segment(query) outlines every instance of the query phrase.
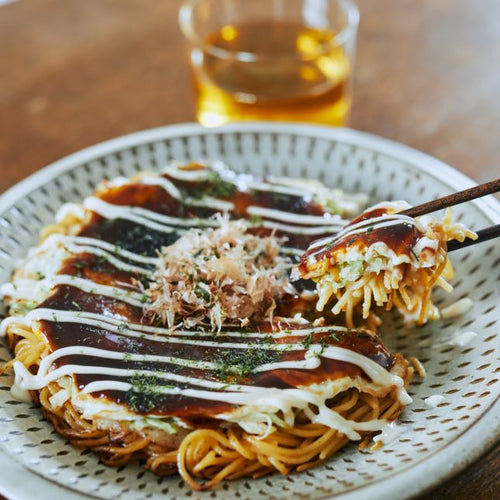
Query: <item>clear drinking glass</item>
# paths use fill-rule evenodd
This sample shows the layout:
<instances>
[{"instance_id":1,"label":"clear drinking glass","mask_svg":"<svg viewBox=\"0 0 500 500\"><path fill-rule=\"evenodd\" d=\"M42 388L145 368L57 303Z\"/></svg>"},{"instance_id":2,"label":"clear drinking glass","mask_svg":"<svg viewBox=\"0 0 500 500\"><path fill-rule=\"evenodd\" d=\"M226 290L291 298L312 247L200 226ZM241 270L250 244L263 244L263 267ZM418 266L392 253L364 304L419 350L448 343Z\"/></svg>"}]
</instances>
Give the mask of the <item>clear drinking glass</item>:
<instances>
[{"instance_id":1,"label":"clear drinking glass","mask_svg":"<svg viewBox=\"0 0 500 500\"><path fill-rule=\"evenodd\" d=\"M345 125L351 108L351 86L359 12L356 6L349 0L189 0L181 8L179 16L181 28L188 42L189 58L195 87L197 120L203 125L212 126L239 120L276 120L312 122L333 125Z\"/></svg>"}]
</instances>

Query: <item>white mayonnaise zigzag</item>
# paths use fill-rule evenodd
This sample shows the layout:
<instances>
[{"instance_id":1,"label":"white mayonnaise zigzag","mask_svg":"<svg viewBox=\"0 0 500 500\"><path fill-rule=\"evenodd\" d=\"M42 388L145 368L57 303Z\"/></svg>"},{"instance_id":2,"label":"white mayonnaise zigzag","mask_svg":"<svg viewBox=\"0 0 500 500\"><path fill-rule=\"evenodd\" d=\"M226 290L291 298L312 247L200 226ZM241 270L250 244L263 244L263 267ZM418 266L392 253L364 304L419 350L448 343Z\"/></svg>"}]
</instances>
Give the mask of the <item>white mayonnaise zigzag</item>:
<instances>
[{"instance_id":1,"label":"white mayonnaise zigzag","mask_svg":"<svg viewBox=\"0 0 500 500\"><path fill-rule=\"evenodd\" d=\"M157 231L171 233L183 227L215 227L219 225L216 219L190 218L180 218L161 214L140 207L119 205L112 204L95 197L91 197L84 200L84 207L108 219L125 219ZM287 233L305 235L312 235L338 231L347 221L331 217L331 224L328 218L318 216L317 222L321 221L322 225L305 226L279 223L265 219L259 222L259 226L271 229L276 229ZM306 219L311 216L295 214L293 218L297 224L306 224L311 223ZM255 227L251 222L245 221L246 227ZM283 217L288 220L290 216L283 211Z\"/></svg>"}]
</instances>

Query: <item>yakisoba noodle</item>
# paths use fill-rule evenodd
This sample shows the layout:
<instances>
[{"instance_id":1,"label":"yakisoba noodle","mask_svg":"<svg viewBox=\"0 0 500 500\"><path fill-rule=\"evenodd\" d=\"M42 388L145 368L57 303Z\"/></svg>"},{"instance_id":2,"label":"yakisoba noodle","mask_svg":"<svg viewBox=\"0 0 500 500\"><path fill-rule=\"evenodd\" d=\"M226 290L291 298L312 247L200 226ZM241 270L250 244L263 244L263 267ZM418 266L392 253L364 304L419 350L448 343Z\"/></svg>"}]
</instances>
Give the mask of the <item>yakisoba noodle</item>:
<instances>
[{"instance_id":1,"label":"yakisoba noodle","mask_svg":"<svg viewBox=\"0 0 500 500\"><path fill-rule=\"evenodd\" d=\"M452 224L451 219L451 209L447 210L442 222L430 216L413 218L396 213L409 207L405 202L377 204L351 222L340 232L333 236L317 240L310 245L294 272L295 276L316 281L319 299L316 307L320 312L330 302L333 314L345 313L347 326L354 326L354 313L360 305L362 318L368 319L374 306L384 306L387 311L395 307L409 322L413 321L420 325L439 318L439 311L432 301L431 294L434 287L439 286L449 292L453 289L448 282L453 276L453 270L446 252L446 242L452 240L462 241L466 238L477 239L477 235L460 224Z\"/></svg>"},{"instance_id":2,"label":"yakisoba noodle","mask_svg":"<svg viewBox=\"0 0 500 500\"><path fill-rule=\"evenodd\" d=\"M195 327L187 328L177 316L172 328L149 314L151 281L165 270L158 252L162 247L180 245L187 238L201 238L204 231L214 235L223 223L230 232L233 227L227 219L243 219L244 228L231 245L255 250L255 236L286 241L279 250L278 266L268 262L255 272L275 274L277 284L311 242L340 230L346 222L326 206L352 208L356 200L314 185L309 190L280 179L256 179L219 168L204 168L196 165L186 168L168 167L162 175L146 175L105 183L81 206L64 207L58 223L45 229L43 243L32 251L2 291L10 310L1 327L16 357L2 369L14 368L13 394L20 399L37 401L55 429L75 446L94 450L105 464L120 465L139 458L156 474L180 474L193 489L209 489L222 480L247 476L258 477L276 470L284 474L305 469L323 462L347 442L367 439L397 417L410 399L405 391L412 371L400 354L390 355L375 334L365 329L355 330L318 317L313 293L286 284L264 303L272 305L272 314L260 319L251 313L242 322L233 319L222 301L219 334L201 316ZM199 276L185 276L202 305L210 304ZM253 292L251 278L232 285L246 298L242 283ZM258 294L252 293L248 304L258 306ZM197 256L208 261L214 256L196 250ZM223 278L217 286L231 286ZM223 210L227 218L213 217ZM228 274L234 282L238 273Z\"/></svg>"}]
</instances>

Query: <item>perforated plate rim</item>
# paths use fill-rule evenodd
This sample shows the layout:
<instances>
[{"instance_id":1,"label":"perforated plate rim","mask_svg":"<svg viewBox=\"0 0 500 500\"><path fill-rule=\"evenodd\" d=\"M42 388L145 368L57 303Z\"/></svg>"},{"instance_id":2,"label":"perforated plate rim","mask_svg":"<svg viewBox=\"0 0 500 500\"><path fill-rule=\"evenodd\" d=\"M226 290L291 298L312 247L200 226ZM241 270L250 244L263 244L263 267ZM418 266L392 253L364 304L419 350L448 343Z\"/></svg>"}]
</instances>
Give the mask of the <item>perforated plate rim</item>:
<instances>
[{"instance_id":1,"label":"perforated plate rim","mask_svg":"<svg viewBox=\"0 0 500 500\"><path fill-rule=\"evenodd\" d=\"M212 129L206 129L196 124L179 124L139 132L101 143L68 156L33 174L5 192L0 198L0 213L6 210L32 190L76 166L98 157L132 147L179 136L241 133L277 134L284 133L331 140L358 147L363 147L403 162L423 171L455 190L465 189L475 184L471 179L441 161L401 144L366 133L344 128L334 128L296 124L249 122L232 124ZM455 440L411 468L340 495L342 499L348 500L356 498L379 498L391 491L393 497L408 498L423 492L457 473L478 458L497 442L500 431L500 405L497 400L477 421ZM12 498L26 498L22 492L35 491L37 483L47 485L47 481L17 463L12 463L10 456L0 452L0 466L4 472L10 469L14 473L0 476L0 492ZM480 211L495 223L500 222L500 204L491 196L473 202ZM81 495L50 481L50 490L62 492L69 498L85 498ZM15 477L16 471L22 472L26 488L7 484L9 477ZM50 494L46 495L45 491L38 494L39 498L48 498Z\"/></svg>"}]
</instances>

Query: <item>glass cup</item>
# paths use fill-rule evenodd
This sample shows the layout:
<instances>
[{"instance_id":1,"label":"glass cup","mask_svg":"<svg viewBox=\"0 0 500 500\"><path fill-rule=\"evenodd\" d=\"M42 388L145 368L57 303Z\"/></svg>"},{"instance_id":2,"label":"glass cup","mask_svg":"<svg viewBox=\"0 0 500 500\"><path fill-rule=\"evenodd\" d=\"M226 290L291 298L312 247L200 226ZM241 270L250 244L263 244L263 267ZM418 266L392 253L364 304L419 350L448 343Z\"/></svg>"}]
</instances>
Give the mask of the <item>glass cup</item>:
<instances>
[{"instance_id":1,"label":"glass cup","mask_svg":"<svg viewBox=\"0 0 500 500\"><path fill-rule=\"evenodd\" d=\"M179 15L180 26L188 42L189 58L196 94L196 113L198 121L204 126L215 126L237 120L277 120L311 122L337 126L346 124L351 106L351 87L359 11L351 0L189 0L181 7Z\"/></svg>"}]
</instances>

